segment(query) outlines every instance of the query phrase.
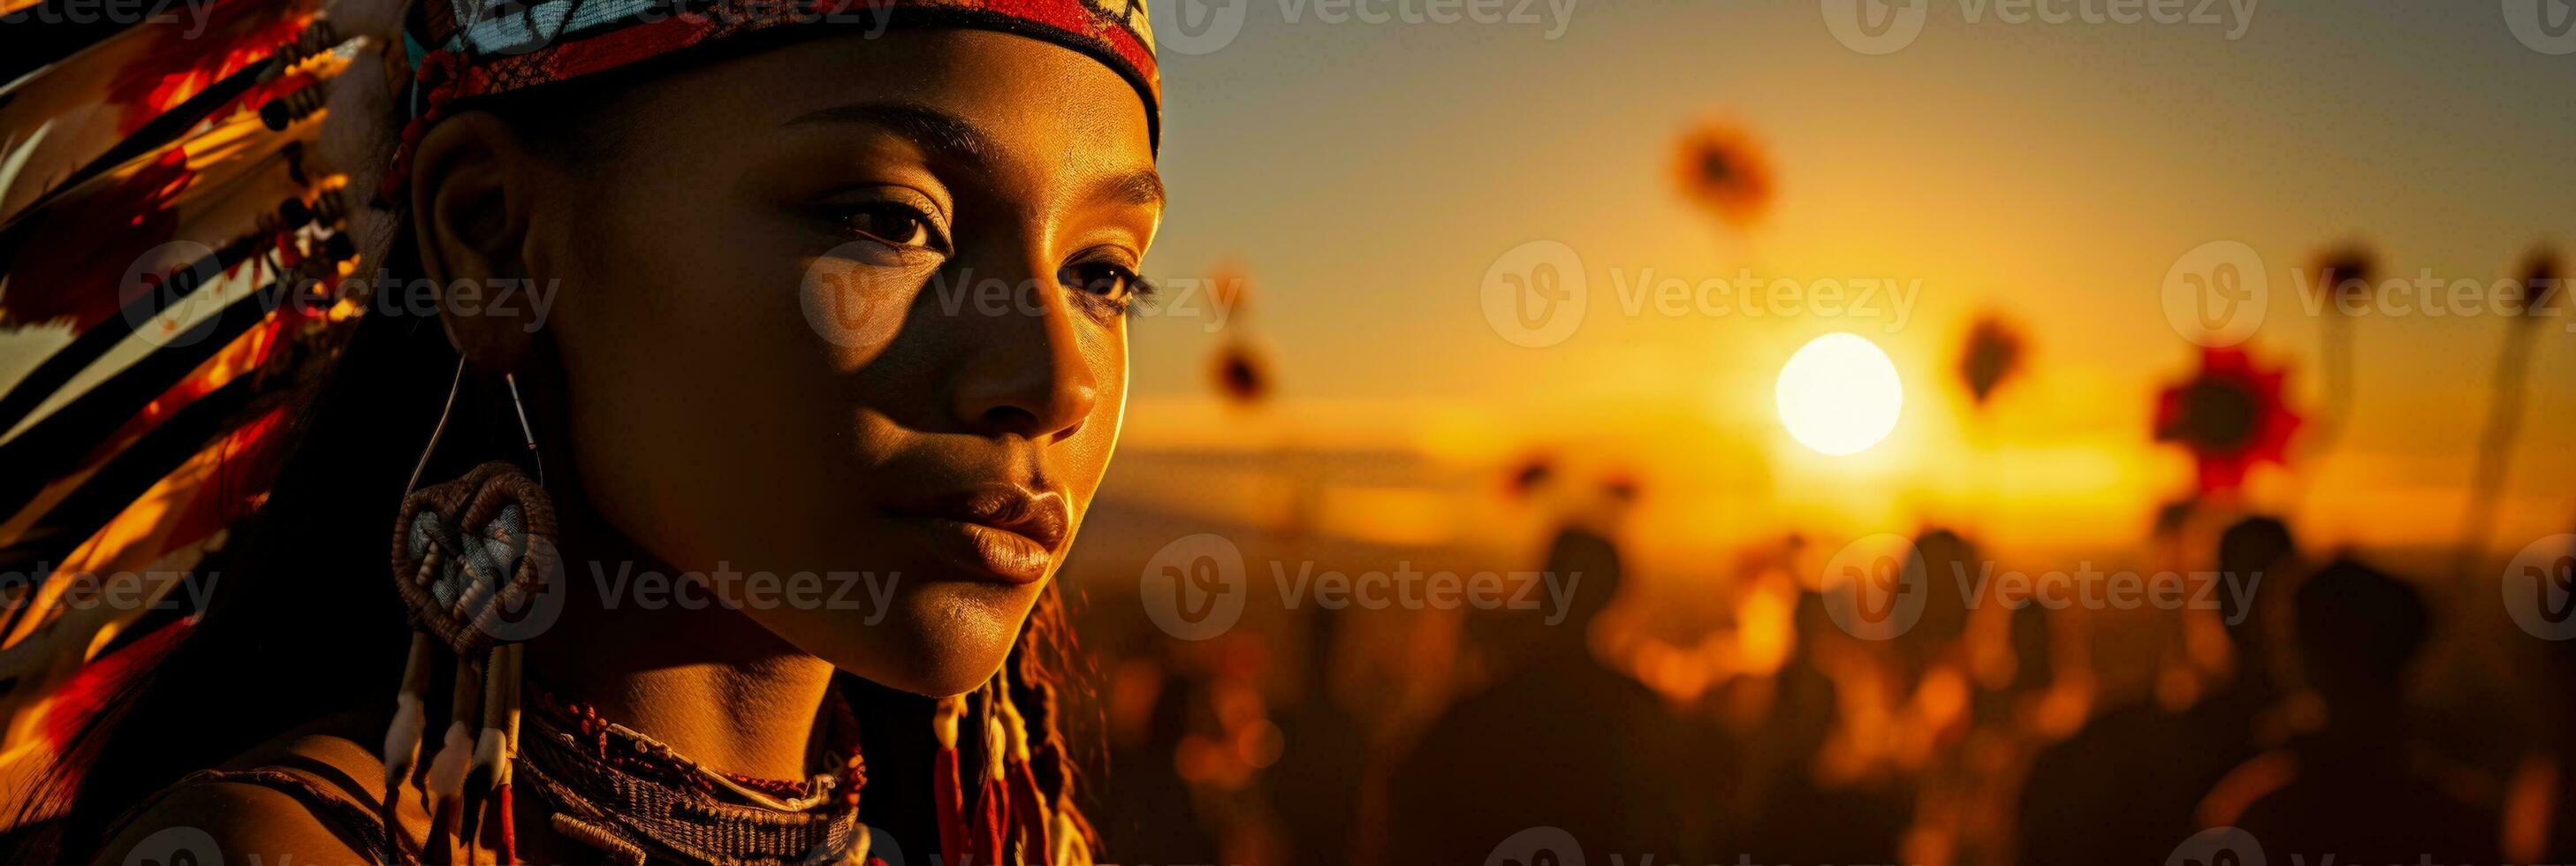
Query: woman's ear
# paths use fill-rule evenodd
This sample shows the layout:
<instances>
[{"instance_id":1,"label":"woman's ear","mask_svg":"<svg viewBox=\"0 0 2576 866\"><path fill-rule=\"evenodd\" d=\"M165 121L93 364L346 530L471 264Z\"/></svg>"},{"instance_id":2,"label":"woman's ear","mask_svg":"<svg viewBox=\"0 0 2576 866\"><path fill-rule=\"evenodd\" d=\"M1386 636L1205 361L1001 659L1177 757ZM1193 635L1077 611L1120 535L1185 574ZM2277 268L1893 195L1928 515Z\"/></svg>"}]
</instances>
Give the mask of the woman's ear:
<instances>
[{"instance_id":1,"label":"woman's ear","mask_svg":"<svg viewBox=\"0 0 2576 866\"><path fill-rule=\"evenodd\" d=\"M531 212L535 206L537 172L533 154L515 131L493 114L469 110L430 126L412 154L410 203L424 276L434 283L443 330L459 354L479 369L498 372L516 369L542 324L527 299L535 278L527 256Z\"/></svg>"}]
</instances>

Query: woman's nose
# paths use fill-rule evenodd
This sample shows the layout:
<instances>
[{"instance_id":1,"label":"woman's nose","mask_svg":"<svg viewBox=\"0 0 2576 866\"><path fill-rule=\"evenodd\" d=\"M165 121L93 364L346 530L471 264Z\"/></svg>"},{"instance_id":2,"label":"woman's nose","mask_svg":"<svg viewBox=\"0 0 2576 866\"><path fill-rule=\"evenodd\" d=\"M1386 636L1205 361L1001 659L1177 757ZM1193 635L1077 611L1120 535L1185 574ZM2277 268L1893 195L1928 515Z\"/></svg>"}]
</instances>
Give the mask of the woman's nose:
<instances>
[{"instance_id":1,"label":"woman's nose","mask_svg":"<svg viewBox=\"0 0 2576 866\"><path fill-rule=\"evenodd\" d=\"M953 387L956 417L968 428L984 435L1011 435L1044 440L1067 438L1077 432L1096 404L1099 390L1077 311L1050 269L1029 269L1046 276L1013 282L1008 304L964 304L958 313L967 345Z\"/></svg>"}]
</instances>

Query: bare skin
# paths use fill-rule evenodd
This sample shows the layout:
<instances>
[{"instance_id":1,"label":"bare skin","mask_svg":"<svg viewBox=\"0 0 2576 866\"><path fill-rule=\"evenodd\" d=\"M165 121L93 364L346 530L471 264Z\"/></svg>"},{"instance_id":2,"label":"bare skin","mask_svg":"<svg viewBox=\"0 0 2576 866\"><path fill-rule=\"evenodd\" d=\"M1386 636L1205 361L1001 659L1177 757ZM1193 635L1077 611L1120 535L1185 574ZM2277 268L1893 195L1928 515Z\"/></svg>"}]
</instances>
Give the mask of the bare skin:
<instances>
[{"instance_id":1,"label":"bare skin","mask_svg":"<svg viewBox=\"0 0 2576 866\"><path fill-rule=\"evenodd\" d=\"M494 116L469 111L433 126L416 153L410 201L427 275L441 283L524 279L561 288L549 318L531 334L525 315L446 315L447 334L480 375L516 371L536 424L564 528L570 596L559 621L530 645L528 678L721 770L784 779L807 774L816 719L836 668L926 696L970 691L997 670L1079 526L1115 445L1127 382L1124 305L1163 208L1143 104L1131 86L1100 62L1047 42L972 30L895 30L875 39L833 34L675 71L623 100L634 118L610 164L572 165L540 151ZM367 860L289 797L246 784L187 786L138 818L103 852L111 863L158 829L187 825L211 832L227 851L327 865ZM277 749L341 767L361 782L379 776L365 719L348 719ZM826 602L748 583L698 579L656 605L620 575L824 574ZM566 848L522 800L522 852L537 863ZM831 572L874 574L886 600L832 583ZM817 290L858 293L823 297L840 316L808 314ZM744 606L672 603L722 597Z\"/></svg>"}]
</instances>

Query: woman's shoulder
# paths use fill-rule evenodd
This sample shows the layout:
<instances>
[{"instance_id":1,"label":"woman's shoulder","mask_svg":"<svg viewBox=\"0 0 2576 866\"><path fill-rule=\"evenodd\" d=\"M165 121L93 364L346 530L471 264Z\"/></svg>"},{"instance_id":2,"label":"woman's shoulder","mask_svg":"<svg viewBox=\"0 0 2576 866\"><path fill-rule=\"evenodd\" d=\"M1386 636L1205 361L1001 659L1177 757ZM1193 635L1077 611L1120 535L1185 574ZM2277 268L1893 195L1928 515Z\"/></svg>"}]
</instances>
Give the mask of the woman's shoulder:
<instances>
[{"instance_id":1,"label":"woman's shoulder","mask_svg":"<svg viewBox=\"0 0 2576 866\"><path fill-rule=\"evenodd\" d=\"M244 780L193 778L177 784L132 816L100 852L97 864L309 863L318 866L367 863L374 859L361 853L305 801L280 788Z\"/></svg>"},{"instance_id":2,"label":"woman's shoulder","mask_svg":"<svg viewBox=\"0 0 2576 866\"><path fill-rule=\"evenodd\" d=\"M190 774L136 807L100 851L99 864L128 864L221 863L299 863L326 866L370 863L381 859L385 837L382 822L383 764L373 751L356 741L354 719L330 719L256 747L219 767ZM413 797L397 801L397 822L407 834L417 834L430 820Z\"/></svg>"}]
</instances>

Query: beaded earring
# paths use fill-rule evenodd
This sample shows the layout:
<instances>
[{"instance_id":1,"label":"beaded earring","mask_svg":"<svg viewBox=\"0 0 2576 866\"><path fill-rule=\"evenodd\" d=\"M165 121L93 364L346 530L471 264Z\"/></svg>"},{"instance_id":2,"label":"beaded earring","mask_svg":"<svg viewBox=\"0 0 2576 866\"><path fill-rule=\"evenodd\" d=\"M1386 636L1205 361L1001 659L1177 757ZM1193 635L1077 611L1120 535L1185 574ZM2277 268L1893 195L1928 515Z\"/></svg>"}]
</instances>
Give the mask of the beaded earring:
<instances>
[{"instance_id":1,"label":"beaded earring","mask_svg":"<svg viewBox=\"0 0 2576 866\"><path fill-rule=\"evenodd\" d=\"M484 462L458 479L421 489L417 483L444 433L465 373L461 359L444 407L404 492L392 534L391 563L397 589L414 628L393 721L386 734L383 815L390 845L399 846L394 812L403 788L418 767L430 681L443 649L454 672L449 725L420 786L433 822L424 852L432 863L444 862L457 843L472 844L486 806L496 809L502 855L517 862L510 789L512 758L517 754L524 644L533 629L509 618L544 603L561 582L556 513L543 485L543 467L513 375L504 375L534 478L509 461Z\"/></svg>"}]
</instances>

